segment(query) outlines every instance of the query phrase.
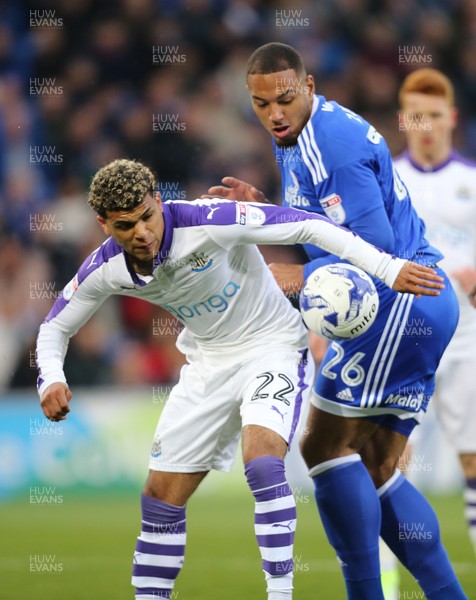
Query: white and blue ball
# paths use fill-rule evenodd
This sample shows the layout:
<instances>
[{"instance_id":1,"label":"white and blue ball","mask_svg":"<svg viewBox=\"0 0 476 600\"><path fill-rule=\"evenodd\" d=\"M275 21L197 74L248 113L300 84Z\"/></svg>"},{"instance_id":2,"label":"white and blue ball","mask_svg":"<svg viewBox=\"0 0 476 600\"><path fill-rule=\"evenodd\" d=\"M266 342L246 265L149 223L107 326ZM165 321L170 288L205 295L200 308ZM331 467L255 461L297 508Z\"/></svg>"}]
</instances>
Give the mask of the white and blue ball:
<instances>
[{"instance_id":1,"label":"white and blue ball","mask_svg":"<svg viewBox=\"0 0 476 600\"><path fill-rule=\"evenodd\" d=\"M333 340L343 340L357 337L369 329L375 320L379 306L379 297L375 285L370 276L358 267L344 263L334 263L316 269L308 278L300 294L300 306L302 317L309 330L323 337Z\"/></svg>"}]
</instances>

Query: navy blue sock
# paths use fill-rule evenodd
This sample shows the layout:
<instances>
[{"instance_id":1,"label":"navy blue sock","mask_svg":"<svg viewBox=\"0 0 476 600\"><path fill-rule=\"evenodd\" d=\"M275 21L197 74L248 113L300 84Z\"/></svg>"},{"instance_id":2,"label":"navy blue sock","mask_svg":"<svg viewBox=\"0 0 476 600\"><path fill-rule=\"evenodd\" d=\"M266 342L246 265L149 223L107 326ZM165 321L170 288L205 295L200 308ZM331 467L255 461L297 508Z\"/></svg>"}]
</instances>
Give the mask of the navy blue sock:
<instances>
[{"instance_id":1,"label":"navy blue sock","mask_svg":"<svg viewBox=\"0 0 476 600\"><path fill-rule=\"evenodd\" d=\"M310 474L314 480L316 500L323 525L330 543L335 549L342 568L347 590L348 600L384 600L380 578L379 553L378 541L380 528L380 504L373 482L357 454L326 461L310 470Z\"/></svg>"},{"instance_id":2,"label":"navy blue sock","mask_svg":"<svg viewBox=\"0 0 476 600\"><path fill-rule=\"evenodd\" d=\"M431 506L421 493L398 471L379 491L382 514L381 536L402 563L414 576L429 600L463 600L467 598L459 584L441 541L438 521L435 513Z\"/></svg>"}]
</instances>

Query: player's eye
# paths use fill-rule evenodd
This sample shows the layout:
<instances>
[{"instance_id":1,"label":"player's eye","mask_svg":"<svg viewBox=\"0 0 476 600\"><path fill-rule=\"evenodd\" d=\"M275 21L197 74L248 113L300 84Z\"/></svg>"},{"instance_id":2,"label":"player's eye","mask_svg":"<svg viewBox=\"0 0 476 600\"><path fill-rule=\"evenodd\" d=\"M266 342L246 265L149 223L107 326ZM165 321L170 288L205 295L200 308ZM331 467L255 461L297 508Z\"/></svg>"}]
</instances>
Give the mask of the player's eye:
<instances>
[{"instance_id":1,"label":"player's eye","mask_svg":"<svg viewBox=\"0 0 476 600\"><path fill-rule=\"evenodd\" d=\"M133 223L125 222L117 222L119 223L115 223L114 226L116 229L123 230L127 230L131 229L134 225Z\"/></svg>"}]
</instances>

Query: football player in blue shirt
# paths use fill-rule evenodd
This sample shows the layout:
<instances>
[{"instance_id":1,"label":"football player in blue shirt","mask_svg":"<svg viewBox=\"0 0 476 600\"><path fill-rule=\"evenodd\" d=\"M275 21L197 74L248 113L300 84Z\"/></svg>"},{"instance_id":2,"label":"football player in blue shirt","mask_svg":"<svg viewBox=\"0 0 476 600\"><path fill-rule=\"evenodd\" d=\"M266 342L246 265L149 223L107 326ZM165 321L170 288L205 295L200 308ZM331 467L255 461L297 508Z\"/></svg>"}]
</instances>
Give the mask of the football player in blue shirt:
<instances>
[{"instance_id":1,"label":"football player in blue shirt","mask_svg":"<svg viewBox=\"0 0 476 600\"><path fill-rule=\"evenodd\" d=\"M301 449L314 482L317 505L330 543L335 549L343 571L349 600L382 600L378 546L379 534L413 575L429 600L466 599L441 541L437 517L429 503L396 468L410 432L423 417L434 388L434 373L458 322L458 304L446 275L446 289L438 298L416 298L410 295L399 295L376 282L380 300L379 314L373 326L358 338L331 343L320 368L314 388L309 418ZM425 240L425 226L414 210L406 188L394 168L386 142L378 132L359 115L315 93L314 78L306 73L300 53L285 44L271 43L256 49L247 63L247 83L253 108L262 125L271 133L276 159L282 176L283 204L324 215L393 255L436 268L442 254ZM309 261L306 265L270 265L284 292L302 287L304 281L318 266L339 261L335 255L307 246ZM263 201L263 194L246 183L227 176L222 185L209 189L210 194L243 200ZM413 327L412 323L424 323L424 329Z\"/></svg>"}]
</instances>

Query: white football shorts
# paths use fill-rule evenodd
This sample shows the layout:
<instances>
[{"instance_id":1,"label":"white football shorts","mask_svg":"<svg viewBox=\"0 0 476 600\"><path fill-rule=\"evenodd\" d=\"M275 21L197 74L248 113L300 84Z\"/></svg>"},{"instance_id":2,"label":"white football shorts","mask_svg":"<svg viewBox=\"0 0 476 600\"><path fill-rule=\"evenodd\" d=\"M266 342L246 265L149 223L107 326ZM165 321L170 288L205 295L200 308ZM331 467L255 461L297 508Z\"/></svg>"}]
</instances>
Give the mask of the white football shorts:
<instances>
[{"instance_id":1,"label":"white football shorts","mask_svg":"<svg viewBox=\"0 0 476 600\"><path fill-rule=\"evenodd\" d=\"M435 410L438 419L449 441L459 453L476 453L476 395L474 382L476 370L476 360L470 360L464 361L446 360L444 356L436 373L436 380L435 393L431 401Z\"/></svg>"},{"instance_id":2,"label":"white football shorts","mask_svg":"<svg viewBox=\"0 0 476 600\"><path fill-rule=\"evenodd\" d=\"M309 358L307 349L299 350L273 348L266 352L247 358L246 362L213 369L200 361L183 366L177 385L172 390L158 422L150 457L149 468L156 471L189 473L214 470L231 471L242 427L246 425L258 425L275 431L290 445L298 424L301 408L311 389L314 373L314 362Z\"/></svg>"}]
</instances>

